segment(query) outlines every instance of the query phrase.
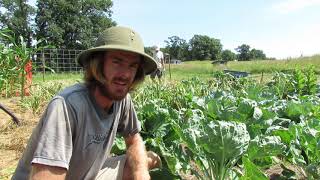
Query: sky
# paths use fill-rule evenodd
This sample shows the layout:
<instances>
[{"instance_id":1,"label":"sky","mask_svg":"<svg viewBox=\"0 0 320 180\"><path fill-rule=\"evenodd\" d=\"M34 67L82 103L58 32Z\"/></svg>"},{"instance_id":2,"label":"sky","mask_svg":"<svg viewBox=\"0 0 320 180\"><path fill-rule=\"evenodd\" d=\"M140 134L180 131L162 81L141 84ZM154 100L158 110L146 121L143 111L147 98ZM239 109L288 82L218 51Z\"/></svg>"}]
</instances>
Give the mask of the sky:
<instances>
[{"instance_id":1,"label":"sky","mask_svg":"<svg viewBox=\"0 0 320 180\"><path fill-rule=\"evenodd\" d=\"M144 42L145 46L151 46L158 45L165 47L165 40L172 36L178 36L188 42L194 35L206 35L216 39L220 39L224 49L228 49L235 52L235 48L243 44L247 44L252 48L263 50L268 57L274 57L278 59L284 59L292 57L309 56L316 54L320 54L320 0L218 0L114 0L112 10L113 11L112 18L118 25L130 27L138 32L141 36Z\"/></svg>"}]
</instances>

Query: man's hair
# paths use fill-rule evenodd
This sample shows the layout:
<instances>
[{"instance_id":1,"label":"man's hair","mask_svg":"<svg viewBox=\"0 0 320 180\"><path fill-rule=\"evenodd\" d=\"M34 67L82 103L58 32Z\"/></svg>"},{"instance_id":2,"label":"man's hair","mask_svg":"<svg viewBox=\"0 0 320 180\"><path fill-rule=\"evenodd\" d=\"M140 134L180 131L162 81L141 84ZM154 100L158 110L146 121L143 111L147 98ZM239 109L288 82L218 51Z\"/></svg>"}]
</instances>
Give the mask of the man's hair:
<instances>
[{"instance_id":1,"label":"man's hair","mask_svg":"<svg viewBox=\"0 0 320 180\"><path fill-rule=\"evenodd\" d=\"M106 81L103 71L105 61L104 59L107 52L98 52L91 56L87 63L84 64L84 80L86 85L89 89L94 88L98 86L104 85ZM141 56L141 60L138 68L133 82L130 88L128 89L131 91L133 90L144 80L145 76L145 72L143 66L144 61L143 60L143 56Z\"/></svg>"}]
</instances>

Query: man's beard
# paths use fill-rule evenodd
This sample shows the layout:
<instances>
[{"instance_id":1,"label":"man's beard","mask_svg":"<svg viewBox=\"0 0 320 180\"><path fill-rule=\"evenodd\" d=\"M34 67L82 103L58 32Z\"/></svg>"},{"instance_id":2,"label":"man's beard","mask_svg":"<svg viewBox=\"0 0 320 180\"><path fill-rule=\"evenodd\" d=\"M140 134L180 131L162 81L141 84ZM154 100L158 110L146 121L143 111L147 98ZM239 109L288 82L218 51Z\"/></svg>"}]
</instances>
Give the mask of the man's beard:
<instances>
[{"instance_id":1,"label":"man's beard","mask_svg":"<svg viewBox=\"0 0 320 180\"><path fill-rule=\"evenodd\" d=\"M111 100L113 100L117 101L121 100L127 95L128 91L127 89L127 92L123 95L117 95L111 92L110 91L108 87L106 87L108 86L103 84L99 82L98 81L97 86L98 90L100 91L101 95Z\"/></svg>"}]
</instances>

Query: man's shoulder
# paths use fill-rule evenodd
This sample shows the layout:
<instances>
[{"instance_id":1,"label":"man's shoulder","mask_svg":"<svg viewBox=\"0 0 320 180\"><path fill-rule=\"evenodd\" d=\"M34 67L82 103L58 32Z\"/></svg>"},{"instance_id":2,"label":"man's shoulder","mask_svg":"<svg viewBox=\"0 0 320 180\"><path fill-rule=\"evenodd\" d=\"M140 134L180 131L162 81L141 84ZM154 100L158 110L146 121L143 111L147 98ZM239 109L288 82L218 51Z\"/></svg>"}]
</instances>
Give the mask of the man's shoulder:
<instances>
[{"instance_id":1,"label":"man's shoulder","mask_svg":"<svg viewBox=\"0 0 320 180\"><path fill-rule=\"evenodd\" d=\"M86 99L85 96L88 96L88 92L89 92L87 88L84 84L79 83L68 87L59 92L57 95L58 96L64 99L65 101L70 103L73 104L72 102L74 101L78 103L82 100L80 99Z\"/></svg>"},{"instance_id":2,"label":"man's shoulder","mask_svg":"<svg viewBox=\"0 0 320 180\"><path fill-rule=\"evenodd\" d=\"M67 87L58 93L58 95L64 97L64 98L68 98L70 95L79 94L86 93L88 91L86 86L84 84L78 83L76 84L75 84L71 86Z\"/></svg>"},{"instance_id":3,"label":"man's shoulder","mask_svg":"<svg viewBox=\"0 0 320 180\"><path fill-rule=\"evenodd\" d=\"M158 51L157 54L162 55L163 55L163 52L162 51Z\"/></svg>"}]
</instances>

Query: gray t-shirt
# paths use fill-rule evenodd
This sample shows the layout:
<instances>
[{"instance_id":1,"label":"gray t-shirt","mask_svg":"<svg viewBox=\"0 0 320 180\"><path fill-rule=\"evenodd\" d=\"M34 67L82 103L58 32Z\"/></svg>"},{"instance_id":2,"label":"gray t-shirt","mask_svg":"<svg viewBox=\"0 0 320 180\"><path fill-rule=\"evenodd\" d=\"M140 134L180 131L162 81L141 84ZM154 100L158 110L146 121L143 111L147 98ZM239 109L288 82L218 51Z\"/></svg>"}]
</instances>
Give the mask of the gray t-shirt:
<instances>
[{"instance_id":1,"label":"gray t-shirt","mask_svg":"<svg viewBox=\"0 0 320 180\"><path fill-rule=\"evenodd\" d=\"M28 179L31 169L31 163L37 163L52 166L62 167L67 169L67 179L94 179L109 154L117 132L124 136L137 133L141 130L141 128L129 94L122 101L115 101L108 113L98 106L94 98L90 94L88 89L82 84L77 84L64 90L52 99L34 131L31 136L27 147L17 167L12 179L17 180L21 180Z\"/></svg>"}]
</instances>

